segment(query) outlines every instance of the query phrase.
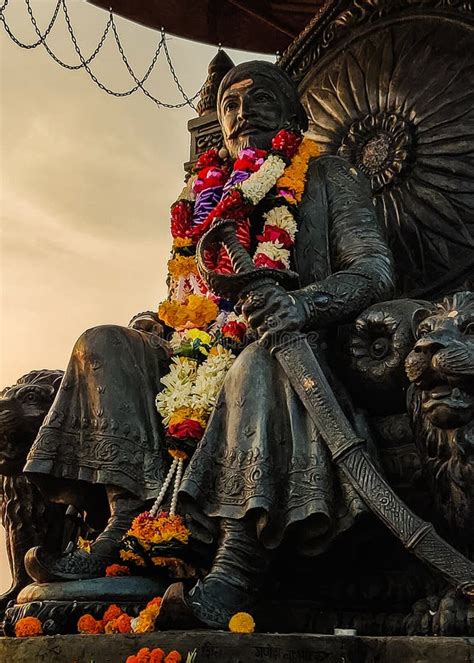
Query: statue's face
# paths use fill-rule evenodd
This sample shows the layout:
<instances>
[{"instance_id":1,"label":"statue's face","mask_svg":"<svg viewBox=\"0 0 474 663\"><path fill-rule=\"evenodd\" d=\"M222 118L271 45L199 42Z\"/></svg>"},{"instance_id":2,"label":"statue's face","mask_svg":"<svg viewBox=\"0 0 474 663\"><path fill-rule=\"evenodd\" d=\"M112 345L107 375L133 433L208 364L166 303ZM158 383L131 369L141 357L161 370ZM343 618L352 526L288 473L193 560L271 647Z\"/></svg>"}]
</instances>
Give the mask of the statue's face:
<instances>
[{"instance_id":1,"label":"statue's face","mask_svg":"<svg viewBox=\"0 0 474 663\"><path fill-rule=\"evenodd\" d=\"M225 144L232 158L235 158L240 150L250 146L265 149L270 149L272 137L282 128L290 125L291 115L288 108L289 103L278 89L277 82L270 81L265 77L255 74L252 78L248 78L233 84L223 94L220 102L219 116Z\"/></svg>"}]
</instances>

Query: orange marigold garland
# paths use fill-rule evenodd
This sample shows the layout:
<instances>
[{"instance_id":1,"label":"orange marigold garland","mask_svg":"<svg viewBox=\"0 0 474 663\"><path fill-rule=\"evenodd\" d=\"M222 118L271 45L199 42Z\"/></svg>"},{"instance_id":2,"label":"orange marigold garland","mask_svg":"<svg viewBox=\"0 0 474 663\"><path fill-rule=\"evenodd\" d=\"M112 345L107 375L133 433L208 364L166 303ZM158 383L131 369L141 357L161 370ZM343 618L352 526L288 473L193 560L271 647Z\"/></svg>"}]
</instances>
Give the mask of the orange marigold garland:
<instances>
[{"instance_id":1,"label":"orange marigold garland","mask_svg":"<svg viewBox=\"0 0 474 663\"><path fill-rule=\"evenodd\" d=\"M301 202L304 192L307 172L310 160L320 155L320 150L315 141L305 137L302 141L297 152L283 174L279 179L276 186L281 189L285 189L289 190L297 203Z\"/></svg>"},{"instance_id":2,"label":"orange marigold garland","mask_svg":"<svg viewBox=\"0 0 474 663\"><path fill-rule=\"evenodd\" d=\"M19 619L14 628L15 636L18 637L32 637L42 635L43 632L42 623L38 618L30 616Z\"/></svg>"},{"instance_id":3,"label":"orange marigold garland","mask_svg":"<svg viewBox=\"0 0 474 663\"><path fill-rule=\"evenodd\" d=\"M170 450L173 460L169 471L162 488L151 510L143 513L136 517L122 542L120 553L122 560L129 561L131 557L137 555L138 559L146 565L153 567L161 567L168 571L169 577L178 578L194 577L195 573L194 568L182 559L188 542L190 533L182 517L176 513L177 499L187 453L180 450ZM171 506L169 512L159 510L173 478L175 478L172 495ZM146 625L147 631L149 626L148 621Z\"/></svg>"},{"instance_id":4,"label":"orange marigold garland","mask_svg":"<svg viewBox=\"0 0 474 663\"><path fill-rule=\"evenodd\" d=\"M220 387L224 376L244 342L246 331L245 321L231 313L232 305L208 292L198 273L195 258L196 242L217 218L232 218L238 222L236 232L239 240L249 250L251 244L249 215L255 206L265 198L268 202L264 226L254 253L254 262L257 267L289 269L291 249L294 244L297 226L293 211L303 195L310 160L320 154L315 142L296 131L282 130L274 136L270 151L253 148L242 149L233 165L221 158L215 149L209 150L198 159L194 171L179 199L171 208L171 230L173 238L173 251L169 266L168 284L169 288L168 299L159 306L159 315L163 322L183 335L186 330L196 333L209 331L211 348L232 349L233 355L219 365L219 380L211 380ZM172 364L170 374L163 379L164 389L157 398L157 407L164 420L167 436L180 442L187 440L191 448L202 436L213 405L214 394L207 399L212 405L205 408L196 406L196 401L206 400L208 380L199 378L199 374L209 373L214 378L211 358L190 355L186 337L182 346L173 347L175 358L190 358L186 365ZM214 259L218 261L212 268L229 273L232 269L227 253L222 249Z\"/></svg>"}]
</instances>

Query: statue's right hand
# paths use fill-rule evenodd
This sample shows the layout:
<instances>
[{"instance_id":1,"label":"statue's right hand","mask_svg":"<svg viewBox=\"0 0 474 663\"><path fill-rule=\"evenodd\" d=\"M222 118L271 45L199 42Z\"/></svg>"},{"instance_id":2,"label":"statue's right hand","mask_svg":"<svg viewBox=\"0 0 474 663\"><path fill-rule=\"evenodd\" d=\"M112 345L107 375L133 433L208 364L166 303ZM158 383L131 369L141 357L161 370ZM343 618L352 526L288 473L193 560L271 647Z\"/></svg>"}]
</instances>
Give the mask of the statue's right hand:
<instances>
[{"instance_id":1,"label":"statue's right hand","mask_svg":"<svg viewBox=\"0 0 474 663\"><path fill-rule=\"evenodd\" d=\"M261 338L265 336L288 331L295 331L303 326L305 319L304 310L300 303L282 287L276 284L262 287L255 291L249 293L241 306L241 310L250 327L256 331Z\"/></svg>"}]
</instances>

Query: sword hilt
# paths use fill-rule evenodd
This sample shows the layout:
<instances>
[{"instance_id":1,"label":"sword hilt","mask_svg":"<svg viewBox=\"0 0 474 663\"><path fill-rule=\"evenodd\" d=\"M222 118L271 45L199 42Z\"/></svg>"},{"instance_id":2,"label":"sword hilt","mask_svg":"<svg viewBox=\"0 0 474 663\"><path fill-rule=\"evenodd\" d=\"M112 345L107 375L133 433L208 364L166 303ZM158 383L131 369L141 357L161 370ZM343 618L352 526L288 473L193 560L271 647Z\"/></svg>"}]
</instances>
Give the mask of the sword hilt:
<instances>
[{"instance_id":1,"label":"sword hilt","mask_svg":"<svg viewBox=\"0 0 474 663\"><path fill-rule=\"evenodd\" d=\"M246 249L241 244L236 235L237 221L230 219L220 219L215 221L211 227L202 237L198 243L196 253L198 269L201 276L211 291L220 296L235 302L243 297L251 290L255 290L267 284L277 283L289 290L298 286L298 275L290 270L281 270L264 267L258 269L254 264L252 258ZM223 245L229 256L233 270L233 274L222 274L209 267L206 261L206 255L208 251L217 251Z\"/></svg>"}]
</instances>

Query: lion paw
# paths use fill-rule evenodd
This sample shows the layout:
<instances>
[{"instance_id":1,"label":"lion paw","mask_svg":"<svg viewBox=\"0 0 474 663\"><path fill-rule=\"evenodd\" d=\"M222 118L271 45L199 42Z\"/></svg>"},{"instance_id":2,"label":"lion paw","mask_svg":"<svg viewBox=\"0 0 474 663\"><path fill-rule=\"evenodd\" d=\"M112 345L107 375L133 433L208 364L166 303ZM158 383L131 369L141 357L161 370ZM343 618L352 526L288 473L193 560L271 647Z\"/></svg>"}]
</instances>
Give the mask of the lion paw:
<instances>
[{"instance_id":1,"label":"lion paw","mask_svg":"<svg viewBox=\"0 0 474 663\"><path fill-rule=\"evenodd\" d=\"M474 636L474 606L464 597L460 595L454 589L450 590L438 596L434 595L418 601L413 605L411 613L405 618L405 627L408 635L419 635L430 636L434 635L445 636L452 636L457 635Z\"/></svg>"}]
</instances>

